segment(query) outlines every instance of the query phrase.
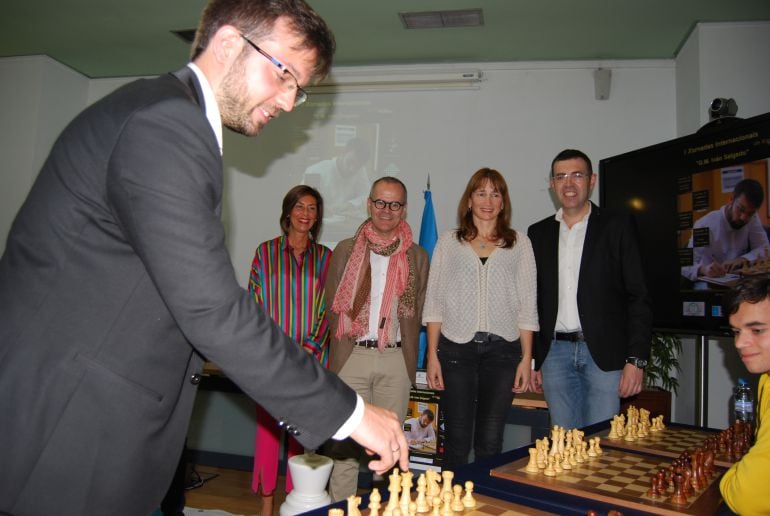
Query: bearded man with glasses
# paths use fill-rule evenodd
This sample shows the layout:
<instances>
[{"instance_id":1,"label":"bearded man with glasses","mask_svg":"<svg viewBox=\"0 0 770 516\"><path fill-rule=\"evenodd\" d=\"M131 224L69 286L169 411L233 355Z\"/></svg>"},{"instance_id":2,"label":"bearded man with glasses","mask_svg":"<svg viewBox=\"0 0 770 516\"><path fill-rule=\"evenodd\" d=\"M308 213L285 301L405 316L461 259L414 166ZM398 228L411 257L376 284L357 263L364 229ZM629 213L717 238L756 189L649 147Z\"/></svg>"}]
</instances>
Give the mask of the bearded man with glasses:
<instances>
[{"instance_id":1,"label":"bearded man with glasses","mask_svg":"<svg viewBox=\"0 0 770 516\"><path fill-rule=\"evenodd\" d=\"M537 300L540 329L534 340L535 369L531 377L532 390L544 393L549 409L552 424L568 428L580 428L611 418L619 412L620 399L637 394L641 389L644 369L650 353L652 310L644 278L640 250L634 222L629 214L614 213L593 204L589 198L597 179L588 156L579 150L567 149L557 155L551 163L550 184L560 204L556 214L532 225L528 231L537 263Z\"/></svg>"},{"instance_id":2,"label":"bearded man with glasses","mask_svg":"<svg viewBox=\"0 0 770 516\"><path fill-rule=\"evenodd\" d=\"M222 126L252 137L274 118L305 100L304 86L328 74L336 43L326 23L302 0L211 0L204 10L195 40L191 63L175 73L130 83L90 106L70 123L58 139L10 230L0 272L0 513L18 515L147 515L158 507L179 459L206 357L279 421L306 448L313 449L330 438L352 438L378 456L369 466L377 472L408 467L408 448L400 422L393 413L369 404L293 342L236 281L222 223Z\"/></svg>"}]
</instances>

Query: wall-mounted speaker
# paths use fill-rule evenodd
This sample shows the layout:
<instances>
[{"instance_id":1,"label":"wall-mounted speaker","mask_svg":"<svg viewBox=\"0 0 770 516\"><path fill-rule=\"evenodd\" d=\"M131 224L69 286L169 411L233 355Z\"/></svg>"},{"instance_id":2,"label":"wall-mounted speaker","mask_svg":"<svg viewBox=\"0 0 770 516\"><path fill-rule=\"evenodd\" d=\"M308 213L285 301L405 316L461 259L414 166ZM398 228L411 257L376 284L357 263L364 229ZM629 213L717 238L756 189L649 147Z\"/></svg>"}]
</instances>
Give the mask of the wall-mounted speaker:
<instances>
[{"instance_id":1,"label":"wall-mounted speaker","mask_svg":"<svg viewBox=\"0 0 770 516\"><path fill-rule=\"evenodd\" d=\"M595 100L606 100L609 98L611 85L611 70L609 69L599 68L594 71L595 95Z\"/></svg>"}]
</instances>

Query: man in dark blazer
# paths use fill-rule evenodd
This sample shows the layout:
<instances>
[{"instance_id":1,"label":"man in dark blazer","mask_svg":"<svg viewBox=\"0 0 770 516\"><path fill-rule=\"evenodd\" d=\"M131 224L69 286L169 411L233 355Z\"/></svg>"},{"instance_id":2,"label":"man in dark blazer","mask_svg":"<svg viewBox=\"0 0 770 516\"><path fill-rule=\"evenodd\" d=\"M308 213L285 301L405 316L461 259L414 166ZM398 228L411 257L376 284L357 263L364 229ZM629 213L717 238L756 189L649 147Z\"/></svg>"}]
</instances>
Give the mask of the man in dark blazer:
<instances>
[{"instance_id":1,"label":"man in dark blazer","mask_svg":"<svg viewBox=\"0 0 770 516\"><path fill-rule=\"evenodd\" d=\"M357 394L292 342L237 283L220 219L222 196L221 123L244 135L255 135L270 120L305 99L300 87L328 73L334 49L334 38L323 20L302 0L214 0L206 7L197 33L192 63L177 73L131 83L86 109L62 132L14 222L0 268L0 515L148 515L156 508L167 489L179 459L205 357L214 362L249 395L269 411L307 448L315 448L330 437L351 437L381 457L369 466L380 472L409 462L400 421L391 412L365 404Z\"/></svg>"},{"instance_id":2,"label":"man in dark blazer","mask_svg":"<svg viewBox=\"0 0 770 516\"><path fill-rule=\"evenodd\" d=\"M331 339L329 351L329 369L337 374L367 401L395 412L401 420L405 419L410 391L415 382L422 309L426 292L429 269L428 252L412 241L411 229L406 221L407 194L405 185L395 177L385 176L374 181L366 205L371 217L362 224L354 237L341 241L335 248L330 261L325 292ZM335 502L356 494L361 447L347 440L330 444L325 452L335 460L329 484L330 495ZM404 279L403 290L399 290L399 276Z\"/></svg>"},{"instance_id":3,"label":"man in dark blazer","mask_svg":"<svg viewBox=\"0 0 770 516\"><path fill-rule=\"evenodd\" d=\"M535 371L532 376L532 389L544 392L553 424L568 428L579 428L610 418L619 412L620 399L641 392L643 373L650 350L652 311L643 275L641 256L634 223L629 215L609 212L588 201L596 180L589 157L579 150L568 149L558 154L551 164L550 183L561 206L556 214L532 225L528 231L537 263L539 330L535 340Z\"/></svg>"}]
</instances>

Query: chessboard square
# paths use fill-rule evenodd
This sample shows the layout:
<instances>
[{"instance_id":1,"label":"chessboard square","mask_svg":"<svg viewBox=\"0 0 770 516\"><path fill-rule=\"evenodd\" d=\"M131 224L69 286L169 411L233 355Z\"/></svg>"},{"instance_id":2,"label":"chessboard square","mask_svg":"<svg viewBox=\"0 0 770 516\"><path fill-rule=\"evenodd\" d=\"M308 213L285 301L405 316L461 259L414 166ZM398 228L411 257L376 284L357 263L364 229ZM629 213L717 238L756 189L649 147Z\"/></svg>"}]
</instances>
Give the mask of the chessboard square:
<instances>
[{"instance_id":1,"label":"chessboard square","mask_svg":"<svg viewBox=\"0 0 770 516\"><path fill-rule=\"evenodd\" d=\"M613 467L608 467L600 470L595 473L598 474L609 477L613 477L622 474L625 470L625 469Z\"/></svg>"},{"instance_id":2,"label":"chessboard square","mask_svg":"<svg viewBox=\"0 0 770 516\"><path fill-rule=\"evenodd\" d=\"M561 481L562 481L573 484L580 482L582 478L572 475L561 475L557 478Z\"/></svg>"},{"instance_id":3,"label":"chessboard square","mask_svg":"<svg viewBox=\"0 0 770 516\"><path fill-rule=\"evenodd\" d=\"M612 485L608 484L604 483L606 484L601 484L595 487L597 489L614 493L616 493L624 489L624 487L622 486Z\"/></svg>"},{"instance_id":4,"label":"chessboard square","mask_svg":"<svg viewBox=\"0 0 770 516\"><path fill-rule=\"evenodd\" d=\"M640 476L647 474L651 469L652 467L648 468L642 469L637 469L633 468L625 470L625 473L629 475Z\"/></svg>"},{"instance_id":5,"label":"chessboard square","mask_svg":"<svg viewBox=\"0 0 770 516\"><path fill-rule=\"evenodd\" d=\"M606 481L608 479L605 477L594 475L589 475L583 478L585 479L583 480L596 483L602 483Z\"/></svg>"},{"instance_id":6,"label":"chessboard square","mask_svg":"<svg viewBox=\"0 0 770 516\"><path fill-rule=\"evenodd\" d=\"M622 475L618 475L620 476L613 477L613 481L624 484L632 483L636 479Z\"/></svg>"},{"instance_id":7,"label":"chessboard square","mask_svg":"<svg viewBox=\"0 0 770 516\"><path fill-rule=\"evenodd\" d=\"M648 487L634 483L627 486L626 485L626 489L633 491L636 491L642 493L646 493L649 489L649 487Z\"/></svg>"},{"instance_id":8,"label":"chessboard square","mask_svg":"<svg viewBox=\"0 0 770 516\"><path fill-rule=\"evenodd\" d=\"M496 516L502 514L507 511L507 509L488 504L484 504L469 512L465 512L465 516L470 516L476 514L482 514Z\"/></svg>"}]
</instances>

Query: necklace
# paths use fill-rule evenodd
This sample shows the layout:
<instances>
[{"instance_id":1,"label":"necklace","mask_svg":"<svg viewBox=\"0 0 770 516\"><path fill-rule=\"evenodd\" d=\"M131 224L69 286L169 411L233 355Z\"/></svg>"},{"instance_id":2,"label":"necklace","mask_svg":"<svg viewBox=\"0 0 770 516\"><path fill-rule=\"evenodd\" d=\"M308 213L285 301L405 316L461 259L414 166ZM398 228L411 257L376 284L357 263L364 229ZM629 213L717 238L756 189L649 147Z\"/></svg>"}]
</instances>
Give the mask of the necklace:
<instances>
[{"instance_id":1,"label":"necklace","mask_svg":"<svg viewBox=\"0 0 770 516\"><path fill-rule=\"evenodd\" d=\"M489 243L492 243L494 239L480 235L479 234L477 238L478 240L478 244L480 249L486 249Z\"/></svg>"}]
</instances>

